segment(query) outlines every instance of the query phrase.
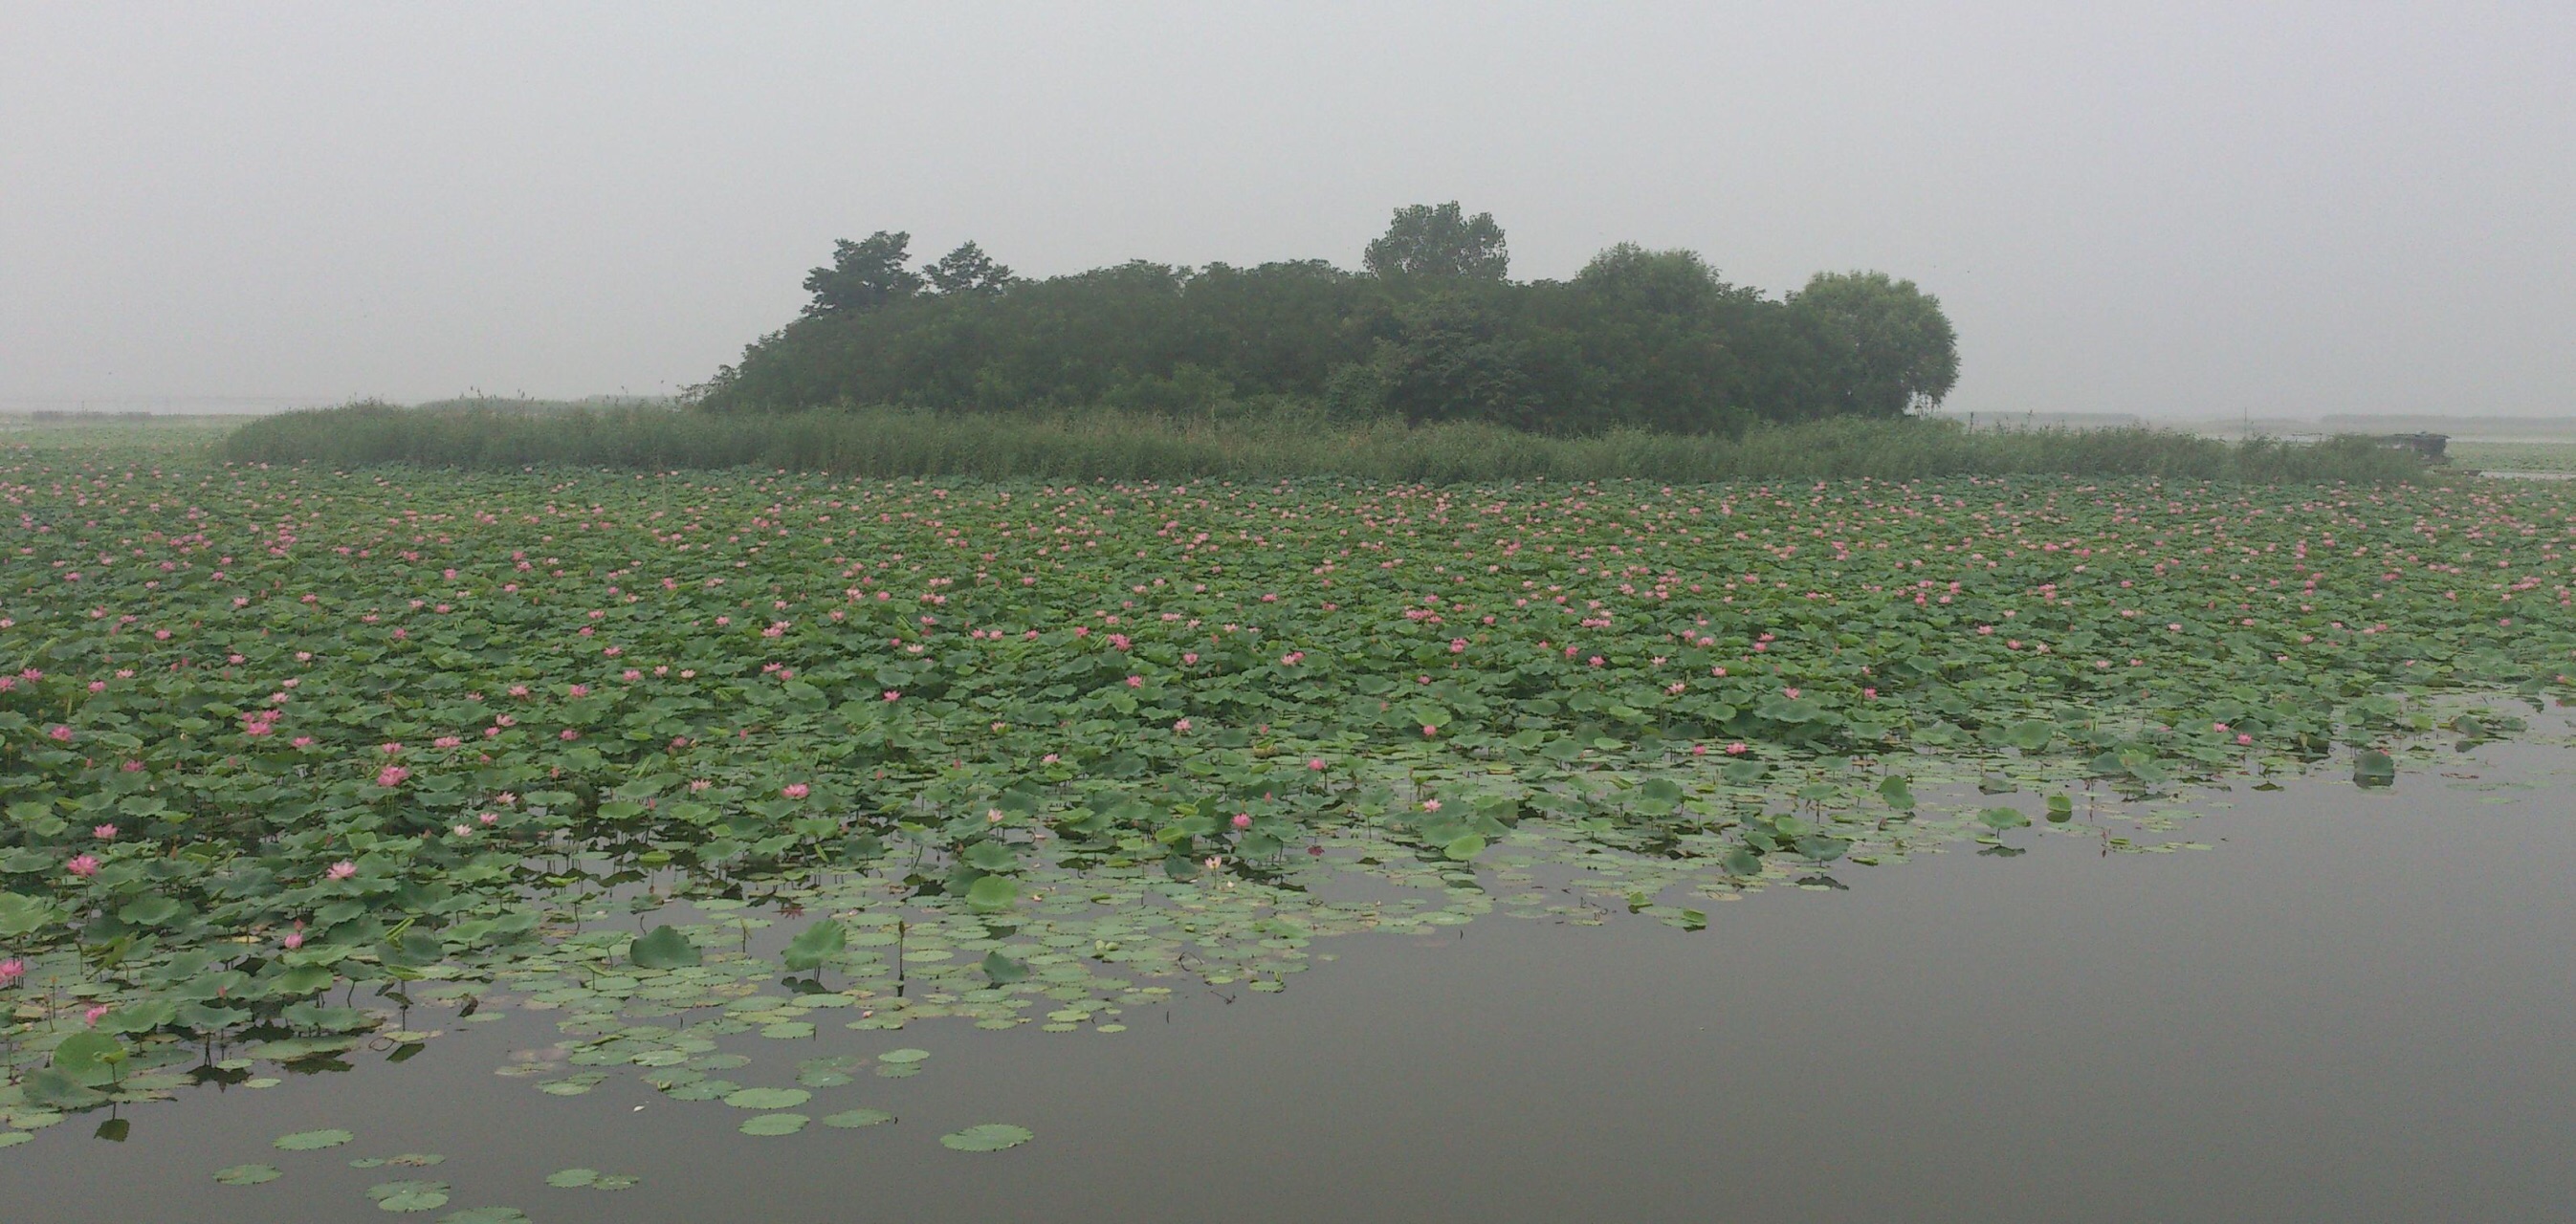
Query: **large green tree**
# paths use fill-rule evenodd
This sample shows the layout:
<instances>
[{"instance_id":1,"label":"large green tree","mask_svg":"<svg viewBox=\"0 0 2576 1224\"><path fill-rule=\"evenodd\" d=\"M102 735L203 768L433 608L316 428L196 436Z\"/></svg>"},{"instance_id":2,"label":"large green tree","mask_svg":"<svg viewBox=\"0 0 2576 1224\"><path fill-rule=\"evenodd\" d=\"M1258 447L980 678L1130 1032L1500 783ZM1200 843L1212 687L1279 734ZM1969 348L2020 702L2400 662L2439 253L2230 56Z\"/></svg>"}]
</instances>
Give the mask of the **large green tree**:
<instances>
[{"instance_id":1,"label":"large green tree","mask_svg":"<svg viewBox=\"0 0 2576 1224\"><path fill-rule=\"evenodd\" d=\"M1019 279L1010 268L995 261L972 240L965 242L933 264L925 266L923 272L932 287L942 294L973 293L990 295L1002 292Z\"/></svg>"},{"instance_id":2,"label":"large green tree","mask_svg":"<svg viewBox=\"0 0 2576 1224\"><path fill-rule=\"evenodd\" d=\"M873 310L917 294L923 287L923 278L907 267L910 233L878 231L861 241L837 240L831 265L810 270L802 286L813 296L803 312L810 317Z\"/></svg>"},{"instance_id":3,"label":"large green tree","mask_svg":"<svg viewBox=\"0 0 2576 1224\"><path fill-rule=\"evenodd\" d=\"M1506 280L1509 258L1504 233L1489 212L1466 216L1457 201L1436 205L1417 205L1396 209L1386 233L1366 246L1363 261L1367 270L1382 279L1413 278L1450 278L1495 281Z\"/></svg>"},{"instance_id":4,"label":"large green tree","mask_svg":"<svg viewBox=\"0 0 2576 1224\"><path fill-rule=\"evenodd\" d=\"M1818 273L1787 302L1791 313L1812 326L1829 358L1836 366L1839 409L1852 414L1887 417L1935 407L1954 386L1959 372L1956 336L1936 297L1922 293L1912 281L1894 279L1882 272L1857 271L1848 273Z\"/></svg>"}]
</instances>

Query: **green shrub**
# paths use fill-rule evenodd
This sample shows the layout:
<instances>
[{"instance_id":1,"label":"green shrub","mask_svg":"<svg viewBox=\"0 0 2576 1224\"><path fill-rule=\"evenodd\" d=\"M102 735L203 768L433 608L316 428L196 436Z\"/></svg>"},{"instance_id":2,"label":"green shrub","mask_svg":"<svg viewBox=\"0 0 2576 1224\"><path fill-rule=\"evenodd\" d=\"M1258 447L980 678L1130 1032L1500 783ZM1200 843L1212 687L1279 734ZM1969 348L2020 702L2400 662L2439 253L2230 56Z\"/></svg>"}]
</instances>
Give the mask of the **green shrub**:
<instances>
[{"instance_id":1,"label":"green shrub","mask_svg":"<svg viewBox=\"0 0 2576 1224\"><path fill-rule=\"evenodd\" d=\"M765 468L859 475L1074 480L1330 477L1437 484L1527 479L1582 480L1628 478L1674 482L1786 478L1910 479L2027 473L2241 480L2261 483L2394 482L2423 476L2415 459L2352 437L2310 445L2258 440L2235 444L2157 429L1973 432L1948 422L1848 417L1752 430L1738 438L1622 430L1585 437L1544 436L1475 421L1414 426L1391 420L1340 421L1318 408L1287 406L1243 416L1170 415L1114 409L1038 414L948 414L883 407L727 416L659 406L554 409L491 403L413 409L365 403L263 418L230 435L220 451L228 461L349 466L391 464L469 469L569 466L638 470Z\"/></svg>"}]
</instances>

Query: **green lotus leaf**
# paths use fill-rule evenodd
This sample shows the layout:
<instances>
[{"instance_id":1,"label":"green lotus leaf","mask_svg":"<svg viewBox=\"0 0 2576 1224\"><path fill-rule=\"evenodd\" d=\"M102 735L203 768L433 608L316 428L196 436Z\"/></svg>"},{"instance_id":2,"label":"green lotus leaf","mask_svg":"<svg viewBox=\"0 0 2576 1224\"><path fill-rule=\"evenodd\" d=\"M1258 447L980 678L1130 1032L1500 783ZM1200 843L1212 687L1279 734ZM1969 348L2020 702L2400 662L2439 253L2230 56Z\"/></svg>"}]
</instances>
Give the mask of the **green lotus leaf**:
<instances>
[{"instance_id":1,"label":"green lotus leaf","mask_svg":"<svg viewBox=\"0 0 2576 1224\"><path fill-rule=\"evenodd\" d=\"M433 1210L449 1202L448 1183L431 1181L407 1180L377 1184L369 1188L366 1193L382 1211L398 1213L414 1213Z\"/></svg>"},{"instance_id":2,"label":"green lotus leaf","mask_svg":"<svg viewBox=\"0 0 2576 1224\"><path fill-rule=\"evenodd\" d=\"M789 1109L802 1104L811 1098L811 1093L800 1089L760 1088L743 1088L728 1094L723 1098L724 1103L739 1108L753 1110L778 1110Z\"/></svg>"},{"instance_id":3,"label":"green lotus leaf","mask_svg":"<svg viewBox=\"0 0 2576 1224\"><path fill-rule=\"evenodd\" d=\"M989 981L996 985L1006 985L1024 980L1030 975L1027 966L1006 956L997 948L987 953L979 967Z\"/></svg>"},{"instance_id":4,"label":"green lotus leaf","mask_svg":"<svg viewBox=\"0 0 2576 1224\"><path fill-rule=\"evenodd\" d=\"M808 971L818 968L827 960L842 953L847 948L847 932L839 922L828 918L815 922L789 941L782 955L782 964L791 971Z\"/></svg>"},{"instance_id":5,"label":"green lotus leaf","mask_svg":"<svg viewBox=\"0 0 2576 1224\"><path fill-rule=\"evenodd\" d=\"M628 959L639 968L663 970L694 967L702 963L701 952L688 938L673 926L663 925L636 939L629 948Z\"/></svg>"},{"instance_id":6,"label":"green lotus leaf","mask_svg":"<svg viewBox=\"0 0 2576 1224\"><path fill-rule=\"evenodd\" d=\"M1034 1137L1031 1131L1022 1127L1008 1124L986 1123L943 1135L940 1140L942 1145L953 1150L969 1152L993 1152L1015 1147L1028 1142Z\"/></svg>"},{"instance_id":7,"label":"green lotus leaf","mask_svg":"<svg viewBox=\"0 0 2576 1224\"><path fill-rule=\"evenodd\" d=\"M748 1135L770 1137L792 1134L803 1130L810 1120L806 1115L791 1113L774 1113L761 1115L745 1120L739 1127L741 1133Z\"/></svg>"},{"instance_id":8,"label":"green lotus leaf","mask_svg":"<svg viewBox=\"0 0 2576 1224\"><path fill-rule=\"evenodd\" d=\"M342 1129L324 1129L290 1133L275 1140L273 1146L286 1151L307 1151L324 1149L343 1145L352 1141L355 1137L353 1133Z\"/></svg>"}]
</instances>

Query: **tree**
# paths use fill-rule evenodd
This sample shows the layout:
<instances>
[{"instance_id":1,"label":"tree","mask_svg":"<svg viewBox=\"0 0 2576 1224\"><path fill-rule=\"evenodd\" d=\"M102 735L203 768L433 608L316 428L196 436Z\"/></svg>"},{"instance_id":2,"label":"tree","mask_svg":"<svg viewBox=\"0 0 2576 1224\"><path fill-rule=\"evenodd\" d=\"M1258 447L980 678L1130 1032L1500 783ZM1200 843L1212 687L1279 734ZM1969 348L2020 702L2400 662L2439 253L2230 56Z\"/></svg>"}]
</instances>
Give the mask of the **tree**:
<instances>
[{"instance_id":1,"label":"tree","mask_svg":"<svg viewBox=\"0 0 2576 1224\"><path fill-rule=\"evenodd\" d=\"M878 231L862 241L837 240L831 266L811 269L802 286L814 296L803 312L808 316L872 310L919 293L923 286L922 278L907 268L909 233Z\"/></svg>"},{"instance_id":2,"label":"tree","mask_svg":"<svg viewBox=\"0 0 2576 1224\"><path fill-rule=\"evenodd\" d=\"M1959 372L1955 333L1936 297L1920 292L1914 283L1878 272L1818 273L1787 303L1792 313L1812 325L1837 369L1842 411L1869 416L1892 417L1937 406L1955 384Z\"/></svg>"},{"instance_id":3,"label":"tree","mask_svg":"<svg viewBox=\"0 0 2576 1224\"><path fill-rule=\"evenodd\" d=\"M1504 234L1489 212L1466 217L1457 201L1439 205L1415 205L1395 210L1387 233L1367 246L1363 259L1366 269L1383 280L1403 277L1446 278L1504 281L1509 261Z\"/></svg>"},{"instance_id":4,"label":"tree","mask_svg":"<svg viewBox=\"0 0 2576 1224\"><path fill-rule=\"evenodd\" d=\"M1018 279L1011 269L994 261L974 241L967 241L934 263L923 268L923 274L938 292L944 294L974 293L990 295L1002 292Z\"/></svg>"},{"instance_id":5,"label":"tree","mask_svg":"<svg viewBox=\"0 0 2576 1224\"><path fill-rule=\"evenodd\" d=\"M1372 361L1384 407L1415 423L1445 420L1484 420L1528 428L1540 425L1541 407L1533 393L1527 346L1514 334L1513 321L1471 292L1441 291L1399 306L1394 313L1395 337L1380 341Z\"/></svg>"}]
</instances>

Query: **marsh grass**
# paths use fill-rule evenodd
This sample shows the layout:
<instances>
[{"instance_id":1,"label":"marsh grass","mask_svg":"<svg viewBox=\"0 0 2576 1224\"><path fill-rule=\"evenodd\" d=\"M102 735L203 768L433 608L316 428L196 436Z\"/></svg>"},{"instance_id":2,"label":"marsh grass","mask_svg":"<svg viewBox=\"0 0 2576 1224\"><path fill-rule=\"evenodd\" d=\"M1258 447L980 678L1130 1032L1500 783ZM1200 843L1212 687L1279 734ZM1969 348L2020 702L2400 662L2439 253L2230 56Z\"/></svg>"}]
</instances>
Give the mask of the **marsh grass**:
<instances>
[{"instance_id":1,"label":"marsh grass","mask_svg":"<svg viewBox=\"0 0 2576 1224\"><path fill-rule=\"evenodd\" d=\"M1348 421L1292 409L1251 416L1212 419L1100 409L1042 414L950 414L890 408L846 408L773 415L713 414L666 406L540 408L486 403L409 408L365 403L272 416L247 424L222 442L218 454L230 461L351 467L378 464L478 470L563 466L642 470L758 468L853 475L1075 480L1330 477L1437 484L1526 479L1636 479L1694 483L1735 479L1836 478L1910 479L1968 475L2051 474L2236 480L2256 483L2391 482L2421 478L2425 470L2411 458L2352 437L2301 445L2262 439L2229 442L2155 429L1970 431L1942 421L1838 419L1759 429L1735 438L1620 431L1589 437L1548 437L1480 423L1410 426L1398 421Z\"/></svg>"}]
</instances>

